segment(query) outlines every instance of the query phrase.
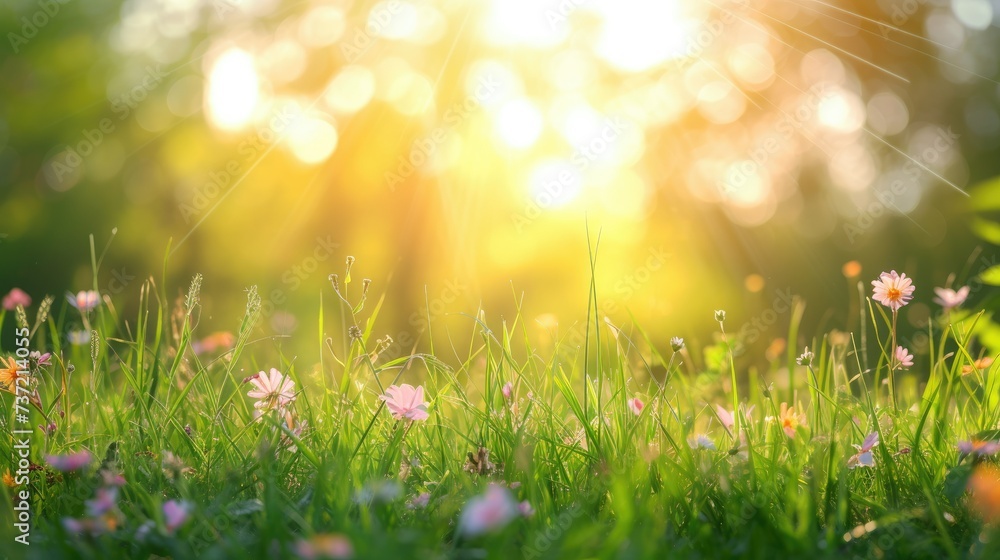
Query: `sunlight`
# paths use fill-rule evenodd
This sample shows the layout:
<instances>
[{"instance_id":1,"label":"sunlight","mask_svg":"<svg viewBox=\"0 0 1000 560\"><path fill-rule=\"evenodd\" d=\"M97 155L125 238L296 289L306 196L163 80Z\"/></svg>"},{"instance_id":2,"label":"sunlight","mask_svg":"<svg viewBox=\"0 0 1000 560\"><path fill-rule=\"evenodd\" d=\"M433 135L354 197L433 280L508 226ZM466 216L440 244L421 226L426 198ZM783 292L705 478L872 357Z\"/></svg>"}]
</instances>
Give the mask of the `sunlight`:
<instances>
[{"instance_id":1,"label":"sunlight","mask_svg":"<svg viewBox=\"0 0 1000 560\"><path fill-rule=\"evenodd\" d=\"M258 78L252 55L240 49L229 49L219 56L212 67L208 81L207 104L207 111L210 121L217 127L224 130L234 131L243 128L251 119L260 96Z\"/></svg>"}]
</instances>

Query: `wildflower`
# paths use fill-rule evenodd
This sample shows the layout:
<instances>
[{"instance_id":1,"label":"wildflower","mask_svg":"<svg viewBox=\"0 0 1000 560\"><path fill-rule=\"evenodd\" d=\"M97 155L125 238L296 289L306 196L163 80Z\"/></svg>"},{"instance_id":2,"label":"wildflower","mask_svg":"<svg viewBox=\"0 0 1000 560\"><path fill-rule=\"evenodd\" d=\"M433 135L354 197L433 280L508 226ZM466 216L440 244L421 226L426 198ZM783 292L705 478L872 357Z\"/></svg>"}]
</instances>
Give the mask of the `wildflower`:
<instances>
[{"instance_id":1,"label":"wildflower","mask_svg":"<svg viewBox=\"0 0 1000 560\"><path fill-rule=\"evenodd\" d=\"M115 508L117 499L117 487L107 488L103 487L97 489L94 499L85 502L88 517L100 517L110 512Z\"/></svg>"},{"instance_id":2,"label":"wildflower","mask_svg":"<svg viewBox=\"0 0 1000 560\"><path fill-rule=\"evenodd\" d=\"M672 337L670 340L671 349L675 352L679 352L684 346L684 339L680 337Z\"/></svg>"},{"instance_id":3,"label":"wildflower","mask_svg":"<svg viewBox=\"0 0 1000 560\"><path fill-rule=\"evenodd\" d=\"M19 374L20 369L15 358L13 357L3 357L0 361L0 386L9 390L13 391L18 378L21 377Z\"/></svg>"},{"instance_id":4,"label":"wildflower","mask_svg":"<svg viewBox=\"0 0 1000 560\"><path fill-rule=\"evenodd\" d=\"M969 295L970 289L967 285L957 290L942 288L933 288L937 296L934 298L934 302L940 305L944 311L948 311L961 305Z\"/></svg>"},{"instance_id":5,"label":"wildflower","mask_svg":"<svg viewBox=\"0 0 1000 560\"><path fill-rule=\"evenodd\" d=\"M806 426L806 419L804 414L796 413L794 407L789 407L786 402L781 402L780 409L779 420L784 431L789 438L794 438L796 431L799 426Z\"/></svg>"},{"instance_id":6,"label":"wildflower","mask_svg":"<svg viewBox=\"0 0 1000 560\"><path fill-rule=\"evenodd\" d=\"M992 465L980 464L973 472L968 481L967 488L970 492L970 504L975 511L987 521L993 521L1000 520L1000 469Z\"/></svg>"},{"instance_id":7,"label":"wildflower","mask_svg":"<svg viewBox=\"0 0 1000 560\"><path fill-rule=\"evenodd\" d=\"M858 467L874 467L874 459L871 450L880 444L878 432L872 432L866 437L861 446L854 445L858 452L848 459L847 466L851 469Z\"/></svg>"},{"instance_id":8,"label":"wildflower","mask_svg":"<svg viewBox=\"0 0 1000 560\"><path fill-rule=\"evenodd\" d=\"M73 345L78 346L89 344L91 337L91 332L88 330L76 330L68 332L68 338L69 342Z\"/></svg>"},{"instance_id":9,"label":"wildflower","mask_svg":"<svg viewBox=\"0 0 1000 560\"><path fill-rule=\"evenodd\" d=\"M1000 441L985 441L974 438L970 440L957 442L957 448L962 455L973 455L977 457L994 455L1000 452Z\"/></svg>"},{"instance_id":10,"label":"wildflower","mask_svg":"<svg viewBox=\"0 0 1000 560\"><path fill-rule=\"evenodd\" d=\"M262 412L274 409L283 409L295 399L294 382L275 368L271 368L269 375L263 371L244 380L253 384L256 388L246 393L250 397L258 399L254 406Z\"/></svg>"},{"instance_id":11,"label":"wildflower","mask_svg":"<svg viewBox=\"0 0 1000 560\"><path fill-rule=\"evenodd\" d=\"M872 281L873 289L874 299L883 305L891 308L894 312L909 302L915 289L910 278L906 277L905 273L899 275L893 270L888 273L884 272L880 275L879 280Z\"/></svg>"},{"instance_id":12,"label":"wildflower","mask_svg":"<svg viewBox=\"0 0 1000 560\"><path fill-rule=\"evenodd\" d=\"M45 455L45 461L54 469L61 472L70 472L80 470L86 467L91 463L93 456L86 449L78 452L65 455Z\"/></svg>"},{"instance_id":13,"label":"wildflower","mask_svg":"<svg viewBox=\"0 0 1000 560\"><path fill-rule=\"evenodd\" d=\"M459 524L459 531L465 535L474 536L501 529L520 514L520 507L506 488L495 484L490 484L484 495L471 498L461 513Z\"/></svg>"},{"instance_id":14,"label":"wildflower","mask_svg":"<svg viewBox=\"0 0 1000 560\"><path fill-rule=\"evenodd\" d=\"M398 420L402 419L413 420L426 420L429 416L427 409L427 404L424 400L424 390L422 386L413 387L407 383L400 386L392 385L386 389L386 393L378 398L384 401L392 414Z\"/></svg>"},{"instance_id":15,"label":"wildflower","mask_svg":"<svg viewBox=\"0 0 1000 560\"><path fill-rule=\"evenodd\" d=\"M726 317L726 312L723 310L715 310L715 320L720 323L724 321Z\"/></svg>"},{"instance_id":16,"label":"wildflower","mask_svg":"<svg viewBox=\"0 0 1000 560\"><path fill-rule=\"evenodd\" d=\"M535 515L535 511L529 501L525 500L525 501L520 502L518 507L521 515L525 517L531 517Z\"/></svg>"},{"instance_id":17,"label":"wildflower","mask_svg":"<svg viewBox=\"0 0 1000 560\"><path fill-rule=\"evenodd\" d=\"M71 305L83 313L89 312L98 306L100 302L100 297L97 291L89 290L91 291L80 291L75 296L71 293L67 293L67 299Z\"/></svg>"},{"instance_id":18,"label":"wildflower","mask_svg":"<svg viewBox=\"0 0 1000 560\"><path fill-rule=\"evenodd\" d=\"M125 485L125 480L122 474L118 473L107 468L100 470L104 486L109 487L120 487Z\"/></svg>"},{"instance_id":19,"label":"wildflower","mask_svg":"<svg viewBox=\"0 0 1000 560\"><path fill-rule=\"evenodd\" d=\"M503 395L506 400L510 400L513 394L513 387L512 383L508 381L503 386L501 391Z\"/></svg>"},{"instance_id":20,"label":"wildflower","mask_svg":"<svg viewBox=\"0 0 1000 560\"><path fill-rule=\"evenodd\" d=\"M44 354L38 351L32 351L29 355L29 359L34 363L36 367L43 367L51 365L51 353L46 352Z\"/></svg>"},{"instance_id":21,"label":"wildflower","mask_svg":"<svg viewBox=\"0 0 1000 560\"><path fill-rule=\"evenodd\" d=\"M306 539L302 539L297 542L295 549L297 555L301 558L308 560L315 560L323 558L332 558L337 559L348 558L353 555L353 548L347 537L337 534L318 534Z\"/></svg>"},{"instance_id":22,"label":"wildflower","mask_svg":"<svg viewBox=\"0 0 1000 560\"><path fill-rule=\"evenodd\" d=\"M425 508L429 504L430 494L426 492L423 492L418 495L410 500L406 506L410 509L421 509Z\"/></svg>"},{"instance_id":23,"label":"wildflower","mask_svg":"<svg viewBox=\"0 0 1000 560\"><path fill-rule=\"evenodd\" d=\"M734 413L725 409L721 405L716 405L716 412L718 416L720 421L729 433L731 434L735 423L734 420Z\"/></svg>"},{"instance_id":24,"label":"wildflower","mask_svg":"<svg viewBox=\"0 0 1000 560\"><path fill-rule=\"evenodd\" d=\"M961 372L964 375L968 375L978 370L980 371L989 369L995 360L991 357L985 356L979 359L978 359L971 365L963 365Z\"/></svg>"},{"instance_id":25,"label":"wildflower","mask_svg":"<svg viewBox=\"0 0 1000 560\"><path fill-rule=\"evenodd\" d=\"M913 355L909 353L907 349L901 346L897 346L894 355L897 367L906 368L913 366Z\"/></svg>"},{"instance_id":26,"label":"wildflower","mask_svg":"<svg viewBox=\"0 0 1000 560\"><path fill-rule=\"evenodd\" d=\"M806 346L804 351L796 360L797 364L805 366L810 366L814 358L814 353L808 350L810 349Z\"/></svg>"},{"instance_id":27,"label":"wildflower","mask_svg":"<svg viewBox=\"0 0 1000 560\"><path fill-rule=\"evenodd\" d=\"M700 449L704 449L714 451L717 449L713 441L704 434L700 434L688 442L690 447L695 450Z\"/></svg>"},{"instance_id":28,"label":"wildflower","mask_svg":"<svg viewBox=\"0 0 1000 560\"><path fill-rule=\"evenodd\" d=\"M192 344L192 349L196 355L207 353L213 353L218 350L228 350L234 347L235 341L235 337L231 332L225 331L219 331L211 334Z\"/></svg>"},{"instance_id":29,"label":"wildflower","mask_svg":"<svg viewBox=\"0 0 1000 560\"><path fill-rule=\"evenodd\" d=\"M3 484L9 488L16 488L17 484L14 477L9 470L8 470L3 473L2 480Z\"/></svg>"},{"instance_id":30,"label":"wildflower","mask_svg":"<svg viewBox=\"0 0 1000 560\"><path fill-rule=\"evenodd\" d=\"M642 400L637 397L632 398L627 401L628 407L631 411L631 412L637 416L641 414L643 409L645 405Z\"/></svg>"},{"instance_id":31,"label":"wildflower","mask_svg":"<svg viewBox=\"0 0 1000 560\"><path fill-rule=\"evenodd\" d=\"M38 425L39 428L45 435L50 436L57 430L57 425L53 422L48 423L50 424L44 425Z\"/></svg>"},{"instance_id":32,"label":"wildflower","mask_svg":"<svg viewBox=\"0 0 1000 560\"><path fill-rule=\"evenodd\" d=\"M184 502L178 502L174 500L170 500L163 504L163 510L165 525L168 533L172 534L188 520L190 506Z\"/></svg>"},{"instance_id":33,"label":"wildflower","mask_svg":"<svg viewBox=\"0 0 1000 560\"><path fill-rule=\"evenodd\" d=\"M4 310L10 311L15 309L19 306L26 308L30 306L32 301L29 295L19 288L14 287L8 294L2 297L2 306Z\"/></svg>"}]
</instances>

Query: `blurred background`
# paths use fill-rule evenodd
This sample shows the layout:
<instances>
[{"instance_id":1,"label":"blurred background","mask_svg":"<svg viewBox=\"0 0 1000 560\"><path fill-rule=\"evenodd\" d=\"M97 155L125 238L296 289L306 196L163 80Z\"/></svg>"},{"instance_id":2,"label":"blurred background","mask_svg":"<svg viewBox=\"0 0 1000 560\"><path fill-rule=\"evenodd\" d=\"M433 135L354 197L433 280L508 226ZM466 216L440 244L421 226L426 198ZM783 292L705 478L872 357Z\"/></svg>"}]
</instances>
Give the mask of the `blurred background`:
<instances>
[{"instance_id":1,"label":"blurred background","mask_svg":"<svg viewBox=\"0 0 1000 560\"><path fill-rule=\"evenodd\" d=\"M432 321L472 331L471 315L481 306L489 319L521 315L542 336L569 337L585 316L593 253L601 315L620 325L635 319L656 337L703 336L716 330L712 310L729 309L728 326L758 355L787 329L791 296L807 300L804 328L849 328L859 280L866 286L883 270L900 269L916 279L918 302L905 309L903 329L920 330L936 310L931 304L932 286L961 285L996 264L998 185L986 182L1000 172L999 0L788 1L784 0L394 0L379 2L315 0L6 0L0 10L4 41L0 48L0 292L20 286L34 298L92 287L89 234L104 257L98 286L127 311L142 281L167 269L168 293L180 294L196 271L205 274L203 332L235 328L245 304L245 287L256 283L264 297L265 328L315 341L316 306L332 272L344 279L345 257L355 256L352 290L371 277L373 293L387 295L375 336L418 337ZM988 291L975 289L970 301L989 305Z\"/></svg>"}]
</instances>

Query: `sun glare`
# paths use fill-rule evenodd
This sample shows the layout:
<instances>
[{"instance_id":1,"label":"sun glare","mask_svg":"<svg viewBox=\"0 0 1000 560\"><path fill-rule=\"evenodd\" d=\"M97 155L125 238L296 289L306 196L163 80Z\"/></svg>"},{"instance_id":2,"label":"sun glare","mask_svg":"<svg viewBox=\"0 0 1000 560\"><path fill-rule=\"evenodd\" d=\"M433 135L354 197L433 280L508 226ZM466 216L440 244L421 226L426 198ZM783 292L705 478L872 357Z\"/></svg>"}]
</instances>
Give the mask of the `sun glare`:
<instances>
[{"instance_id":1,"label":"sun glare","mask_svg":"<svg viewBox=\"0 0 1000 560\"><path fill-rule=\"evenodd\" d=\"M248 124L252 117L260 96L258 77L253 57L248 53L240 49L229 49L219 56L212 66L208 83L207 106L210 121L218 128L230 131L239 130Z\"/></svg>"}]
</instances>

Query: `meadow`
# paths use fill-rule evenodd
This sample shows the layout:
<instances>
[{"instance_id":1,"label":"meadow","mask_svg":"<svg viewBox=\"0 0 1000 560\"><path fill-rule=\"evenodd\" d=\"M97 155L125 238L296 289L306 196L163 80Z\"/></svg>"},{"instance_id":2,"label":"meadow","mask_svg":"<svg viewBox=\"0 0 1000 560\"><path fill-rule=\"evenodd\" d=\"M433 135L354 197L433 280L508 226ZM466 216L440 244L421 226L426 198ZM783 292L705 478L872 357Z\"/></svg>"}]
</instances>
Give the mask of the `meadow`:
<instances>
[{"instance_id":1,"label":"meadow","mask_svg":"<svg viewBox=\"0 0 1000 560\"><path fill-rule=\"evenodd\" d=\"M0 455L9 461L2 485L4 557L53 558L736 558L994 558L1000 550L1000 473L993 458L1000 449L1000 393L992 358L982 354L973 333L984 312L964 308L969 288L937 289L929 355L916 358L896 341L897 311L911 301L931 300L931 290L894 271L859 283L859 332L798 333L804 302L793 301L787 336L773 341L766 354L767 368L736 368L739 345L723 310L706 310L705 320L718 325L718 337L704 346L677 338L652 341L638 325L616 325L598 314L594 296L586 320L563 329L550 349L532 344L522 316L504 322L470 312L471 346L443 346L428 332L426 349L401 352L379 332L377 317L387 303L366 280L351 280L350 260L345 275L332 275L312 320L315 356L285 356L279 340L260 334L261 297L253 287L246 290L246 315L228 332L205 333L199 327L202 276L195 276L184 293L172 298L163 281L147 280L137 292L138 315L120 317L113 299L91 290L35 301L18 289L6 296L0 322L17 336L3 340L4 426ZM583 344L565 343L577 332Z\"/></svg>"}]
</instances>

